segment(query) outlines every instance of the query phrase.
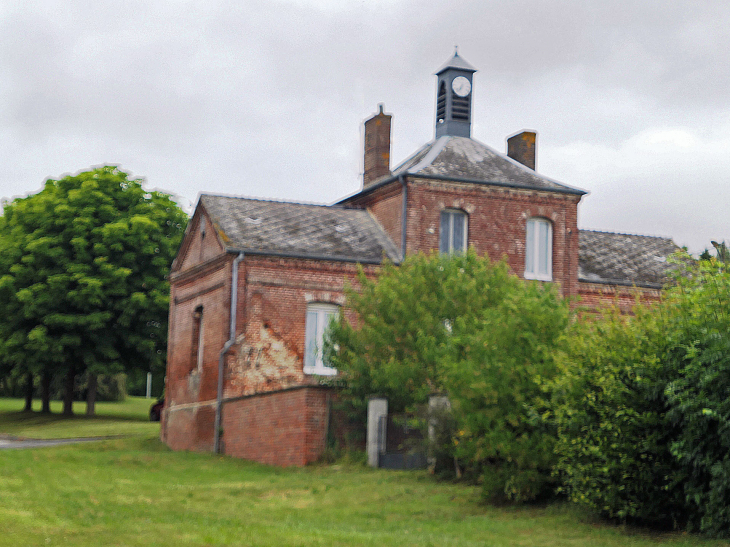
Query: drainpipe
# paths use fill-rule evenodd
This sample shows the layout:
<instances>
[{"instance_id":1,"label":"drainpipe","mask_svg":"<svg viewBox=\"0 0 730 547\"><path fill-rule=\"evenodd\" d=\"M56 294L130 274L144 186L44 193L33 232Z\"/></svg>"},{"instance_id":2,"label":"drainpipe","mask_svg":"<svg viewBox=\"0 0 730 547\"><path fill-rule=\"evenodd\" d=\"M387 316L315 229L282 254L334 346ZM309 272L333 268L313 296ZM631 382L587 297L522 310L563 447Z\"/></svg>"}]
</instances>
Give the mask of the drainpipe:
<instances>
[{"instance_id":1,"label":"drainpipe","mask_svg":"<svg viewBox=\"0 0 730 547\"><path fill-rule=\"evenodd\" d=\"M402 225L401 242L402 260L404 260L406 256L406 247L407 225L407 202L408 194L406 181L405 176L401 174L397 176L403 188L402 209Z\"/></svg>"},{"instance_id":2,"label":"drainpipe","mask_svg":"<svg viewBox=\"0 0 730 547\"><path fill-rule=\"evenodd\" d=\"M239 252L233 262L232 271L229 338L225 343L219 355L216 410L214 425L214 453L219 453L220 449L220 430L223 392L224 376L224 363L225 355L235 343L236 335L237 288L238 286L238 267L244 256L244 252Z\"/></svg>"}]
</instances>

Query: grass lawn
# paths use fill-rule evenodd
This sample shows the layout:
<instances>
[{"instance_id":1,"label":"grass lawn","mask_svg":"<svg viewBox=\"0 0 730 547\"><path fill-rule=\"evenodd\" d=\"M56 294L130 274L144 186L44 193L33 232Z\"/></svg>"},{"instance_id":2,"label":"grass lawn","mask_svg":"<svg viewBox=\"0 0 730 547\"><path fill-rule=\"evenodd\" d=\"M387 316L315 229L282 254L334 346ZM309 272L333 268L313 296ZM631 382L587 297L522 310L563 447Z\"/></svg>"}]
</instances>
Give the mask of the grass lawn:
<instances>
[{"instance_id":1,"label":"grass lawn","mask_svg":"<svg viewBox=\"0 0 730 547\"><path fill-rule=\"evenodd\" d=\"M681 534L657 534L594 522L567 504L522 508L499 508L480 505L476 488L436 482L424 473L375 470L345 464L292 469L279 469L219 456L168 451L151 432L122 439L29 450L0 450L0 545L142 545L361 546L653 546L728 545ZM19 414L0 410L0 432ZM121 425L132 419L122 412Z\"/></svg>"},{"instance_id":2,"label":"grass lawn","mask_svg":"<svg viewBox=\"0 0 730 547\"><path fill-rule=\"evenodd\" d=\"M23 399L0 398L0 434L40 439L64 438L121 435L136 435L153 436L159 434L159 423L151 423L148 416L149 408L156 400L142 397L129 397L123 402L100 402L96 404L96 416L86 417L86 402L74 402L74 418L61 416L62 406L61 401L51 401L51 415L39 413L41 402L37 400L33 401L33 413L22 413L24 403Z\"/></svg>"}]
</instances>

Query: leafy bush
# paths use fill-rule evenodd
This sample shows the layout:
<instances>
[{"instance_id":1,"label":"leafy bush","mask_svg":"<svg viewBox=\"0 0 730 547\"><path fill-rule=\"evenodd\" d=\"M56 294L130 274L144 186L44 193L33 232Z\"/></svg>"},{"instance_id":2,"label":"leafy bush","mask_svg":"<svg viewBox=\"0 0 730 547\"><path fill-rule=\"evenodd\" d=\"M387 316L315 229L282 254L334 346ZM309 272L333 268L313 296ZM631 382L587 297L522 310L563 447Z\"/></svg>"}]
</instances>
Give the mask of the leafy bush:
<instances>
[{"instance_id":1,"label":"leafy bush","mask_svg":"<svg viewBox=\"0 0 730 547\"><path fill-rule=\"evenodd\" d=\"M666 526L682 521L682 502L678 482L681 473L669 449L673 432L666 419L667 403L664 393L665 381L660 358L663 346L662 331L654 314L637 307L635 318L624 317L616 310L609 311L601 318L575 324L568 349L560 361L561 373L552 387L555 401L554 415L558 433L556 469L562 485L561 489L573 501L587 506L608 518Z\"/></svg>"},{"instance_id":2,"label":"leafy bush","mask_svg":"<svg viewBox=\"0 0 730 547\"><path fill-rule=\"evenodd\" d=\"M716 536L730 536L730 370L730 276L721 262L704 260L678 277L675 285L666 289L663 301L649 309L637 306L635 317L621 317L615 312L598 319L576 325L569 347L561 361L561 373L551 385L555 398L554 418L558 429L557 468L564 490L572 500L589 506L610 518L687 528Z\"/></svg>"},{"instance_id":3,"label":"leafy bush","mask_svg":"<svg viewBox=\"0 0 730 547\"><path fill-rule=\"evenodd\" d=\"M437 254L409 256L399 268L388 264L375 282L360 274L358 291L348 292L348 306L356 315L352 323L343 318L329 331L329 362L345 374L344 398L363 419L368 395L379 394L388 397L390 410L398 412L425 404L430 394L444 392L449 394L456 433L446 449L468 476L484 481L486 498L527 502L550 491L553 432L541 416L548 404L549 394L542 389L542 379L554 376L553 352L569 322L568 304L558 295L553 285L522 281L511 273L505 262L493 263L471 251L462 255L446 256Z\"/></svg>"},{"instance_id":4,"label":"leafy bush","mask_svg":"<svg viewBox=\"0 0 730 547\"><path fill-rule=\"evenodd\" d=\"M683 485L687 513L690 528L715 536L730 536L730 423L730 303L730 275L723 264L715 261L701 263L691 276L680 279L676 288L669 293L666 303L670 346L666 363L666 374L672 378L666 389L669 406L668 418L678 432L671 445L671 452L685 471Z\"/></svg>"}]
</instances>

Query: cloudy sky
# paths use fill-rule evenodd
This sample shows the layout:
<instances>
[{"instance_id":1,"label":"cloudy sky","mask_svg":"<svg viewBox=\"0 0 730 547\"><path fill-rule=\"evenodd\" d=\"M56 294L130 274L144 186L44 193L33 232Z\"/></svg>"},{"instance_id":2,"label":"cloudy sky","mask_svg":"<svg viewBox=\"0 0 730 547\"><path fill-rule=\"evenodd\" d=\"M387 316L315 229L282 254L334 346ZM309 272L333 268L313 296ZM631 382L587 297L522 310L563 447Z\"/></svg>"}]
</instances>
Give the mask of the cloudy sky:
<instances>
[{"instance_id":1,"label":"cloudy sky","mask_svg":"<svg viewBox=\"0 0 730 547\"><path fill-rule=\"evenodd\" d=\"M36 1L9 0L0 4L0 197L10 198L39 190L45 180L110 162L147 181L148 186L179 195L189 208L201 192L330 203L359 189L362 169L362 123L382 102L393 117L393 164L397 164L434 136L435 71L453 54L454 46L478 71L474 78L473 137L503 153L506 136L526 128L538 131L538 172L590 192L580 207L581 228L668 236L697 254L713 240L730 239L730 5L723 1L443 0L252 0Z\"/></svg>"}]
</instances>

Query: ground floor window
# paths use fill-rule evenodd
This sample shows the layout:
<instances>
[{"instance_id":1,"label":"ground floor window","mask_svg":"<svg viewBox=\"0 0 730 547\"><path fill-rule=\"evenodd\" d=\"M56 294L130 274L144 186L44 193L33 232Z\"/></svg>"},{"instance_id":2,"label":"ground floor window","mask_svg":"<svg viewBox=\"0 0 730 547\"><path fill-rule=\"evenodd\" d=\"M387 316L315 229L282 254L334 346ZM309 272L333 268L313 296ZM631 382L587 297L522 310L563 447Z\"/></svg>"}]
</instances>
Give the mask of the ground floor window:
<instances>
[{"instance_id":1,"label":"ground floor window","mask_svg":"<svg viewBox=\"0 0 730 547\"><path fill-rule=\"evenodd\" d=\"M334 368L327 366L323 359L323 344L326 330L331 320L337 316L339 309L338 305L319 303L314 303L307 306L305 333L305 349L304 372L308 374L329 375L333 375L337 372Z\"/></svg>"}]
</instances>

